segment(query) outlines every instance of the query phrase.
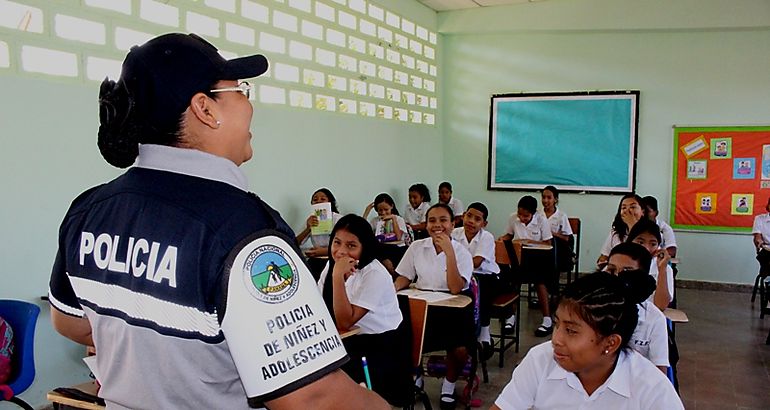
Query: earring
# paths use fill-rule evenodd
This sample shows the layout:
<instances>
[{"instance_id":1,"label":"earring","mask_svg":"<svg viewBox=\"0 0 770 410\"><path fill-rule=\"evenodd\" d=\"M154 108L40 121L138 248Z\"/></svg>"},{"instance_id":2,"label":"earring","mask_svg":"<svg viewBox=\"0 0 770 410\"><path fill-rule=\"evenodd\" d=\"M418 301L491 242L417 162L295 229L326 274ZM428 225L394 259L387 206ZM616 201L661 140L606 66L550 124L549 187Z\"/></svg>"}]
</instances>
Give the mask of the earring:
<instances>
[{"instance_id":1,"label":"earring","mask_svg":"<svg viewBox=\"0 0 770 410\"><path fill-rule=\"evenodd\" d=\"M222 123L218 120L216 120L216 128L219 128L221 124Z\"/></svg>"},{"instance_id":2,"label":"earring","mask_svg":"<svg viewBox=\"0 0 770 410\"><path fill-rule=\"evenodd\" d=\"M604 352L605 355L609 354L609 349L606 349Z\"/></svg>"}]
</instances>

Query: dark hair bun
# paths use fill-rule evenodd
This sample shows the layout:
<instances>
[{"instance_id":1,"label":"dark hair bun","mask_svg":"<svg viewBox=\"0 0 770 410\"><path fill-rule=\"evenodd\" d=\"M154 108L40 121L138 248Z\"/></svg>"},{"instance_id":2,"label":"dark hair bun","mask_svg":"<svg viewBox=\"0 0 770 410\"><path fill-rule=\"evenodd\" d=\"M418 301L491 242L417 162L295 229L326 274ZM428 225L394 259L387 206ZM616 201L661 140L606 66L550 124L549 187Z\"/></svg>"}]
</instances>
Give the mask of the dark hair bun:
<instances>
[{"instance_id":1,"label":"dark hair bun","mask_svg":"<svg viewBox=\"0 0 770 410\"><path fill-rule=\"evenodd\" d=\"M656 283L655 279L643 270L631 270L621 272L619 277L625 286L626 295L633 303L638 304L646 300L656 289Z\"/></svg>"},{"instance_id":2,"label":"dark hair bun","mask_svg":"<svg viewBox=\"0 0 770 410\"><path fill-rule=\"evenodd\" d=\"M119 168L125 168L133 164L138 154L138 129L132 117L133 102L122 80L117 82L105 78L100 87L99 96L99 115L100 123L97 144L101 154L108 163Z\"/></svg>"}]
</instances>

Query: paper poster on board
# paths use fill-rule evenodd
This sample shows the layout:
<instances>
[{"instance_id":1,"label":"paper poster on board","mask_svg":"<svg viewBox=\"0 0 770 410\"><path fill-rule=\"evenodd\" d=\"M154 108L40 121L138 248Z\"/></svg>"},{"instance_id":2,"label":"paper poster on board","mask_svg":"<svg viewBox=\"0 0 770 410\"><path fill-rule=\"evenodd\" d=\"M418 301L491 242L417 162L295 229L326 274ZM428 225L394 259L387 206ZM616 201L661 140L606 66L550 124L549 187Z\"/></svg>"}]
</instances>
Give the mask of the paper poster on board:
<instances>
[{"instance_id":1,"label":"paper poster on board","mask_svg":"<svg viewBox=\"0 0 770 410\"><path fill-rule=\"evenodd\" d=\"M710 159L727 159L732 157L732 138L711 138L711 148L710 150L711 154Z\"/></svg>"},{"instance_id":2,"label":"paper poster on board","mask_svg":"<svg viewBox=\"0 0 770 410\"><path fill-rule=\"evenodd\" d=\"M761 179L770 180L770 145L762 145L762 158Z\"/></svg>"},{"instance_id":3,"label":"paper poster on board","mask_svg":"<svg viewBox=\"0 0 770 410\"><path fill-rule=\"evenodd\" d=\"M707 179L707 160L687 160L687 179Z\"/></svg>"},{"instance_id":4,"label":"paper poster on board","mask_svg":"<svg viewBox=\"0 0 770 410\"><path fill-rule=\"evenodd\" d=\"M695 212L698 214L715 214L717 206L717 193L696 193Z\"/></svg>"},{"instance_id":5,"label":"paper poster on board","mask_svg":"<svg viewBox=\"0 0 770 410\"><path fill-rule=\"evenodd\" d=\"M708 145L703 135L689 143L685 145L681 148L686 157L689 158L699 153L708 148Z\"/></svg>"},{"instance_id":6,"label":"paper poster on board","mask_svg":"<svg viewBox=\"0 0 770 410\"><path fill-rule=\"evenodd\" d=\"M731 207L731 215L752 215L754 195L749 193L741 193L737 194L732 194Z\"/></svg>"},{"instance_id":7,"label":"paper poster on board","mask_svg":"<svg viewBox=\"0 0 770 410\"><path fill-rule=\"evenodd\" d=\"M755 158L734 158L733 165L733 179L755 179Z\"/></svg>"}]
</instances>

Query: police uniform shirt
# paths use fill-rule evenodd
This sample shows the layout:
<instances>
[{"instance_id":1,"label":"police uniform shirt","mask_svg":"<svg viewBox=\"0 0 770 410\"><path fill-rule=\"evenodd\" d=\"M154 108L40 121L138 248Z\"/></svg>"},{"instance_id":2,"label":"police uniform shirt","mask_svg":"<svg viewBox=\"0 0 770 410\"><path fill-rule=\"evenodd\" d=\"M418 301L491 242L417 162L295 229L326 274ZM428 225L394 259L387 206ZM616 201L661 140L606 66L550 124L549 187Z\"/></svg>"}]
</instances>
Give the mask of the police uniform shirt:
<instances>
[{"instance_id":1,"label":"police uniform shirt","mask_svg":"<svg viewBox=\"0 0 770 410\"><path fill-rule=\"evenodd\" d=\"M410 245L396 269L396 273L413 281L416 277L416 288L424 290L449 291L446 276L446 254L442 251L437 254L431 238L425 238L414 242ZM471 255L465 247L452 239L451 243L455 254L459 275L466 281L462 290L468 289L473 270L473 264Z\"/></svg>"},{"instance_id":2,"label":"police uniform shirt","mask_svg":"<svg viewBox=\"0 0 770 410\"><path fill-rule=\"evenodd\" d=\"M667 324L666 319L662 312L650 301L645 301L637 305L638 315L638 323L629 342L630 346L657 366L669 367L668 341Z\"/></svg>"},{"instance_id":3,"label":"police uniform shirt","mask_svg":"<svg viewBox=\"0 0 770 410\"><path fill-rule=\"evenodd\" d=\"M408 203L405 208L404 219L409 225L414 225L426 222L426 214L431 205L427 202L423 202L416 208L414 208Z\"/></svg>"},{"instance_id":4,"label":"police uniform shirt","mask_svg":"<svg viewBox=\"0 0 770 410\"><path fill-rule=\"evenodd\" d=\"M396 329L402 321L402 317L391 275L379 261L376 259L361 269L357 269L345 282L345 288L350 304L369 310L354 324L361 329L361 334L378 334ZM321 293L326 280L331 280L328 262L319 278L318 288Z\"/></svg>"},{"instance_id":5,"label":"police uniform shirt","mask_svg":"<svg viewBox=\"0 0 770 410\"><path fill-rule=\"evenodd\" d=\"M540 241L544 241L551 240L553 237L551 232L550 225L543 213L535 212L532 216L532 218L528 224L523 224L519 219L517 213L514 213L510 216L506 230L506 234L513 235L513 239Z\"/></svg>"},{"instance_id":6,"label":"police uniform shirt","mask_svg":"<svg viewBox=\"0 0 770 410\"><path fill-rule=\"evenodd\" d=\"M102 386L100 393L110 408L248 408L244 379L236 367L230 338L226 341L221 323L239 311L226 312L229 267L225 261L245 237L260 232L268 232L287 243L295 243L292 232L279 215L246 189L246 178L231 161L201 151L153 145L141 145L136 165L114 180L86 191L74 200L60 227L59 246L50 281L49 296L52 305L65 314L88 318L92 328ZM272 397L269 392L251 402L252 407L312 381L303 379L292 386L276 384ZM267 319L259 309L249 312L255 324ZM317 371L315 378L339 367L343 361ZM261 349L263 340L249 340L252 347ZM319 296L319 310L325 310ZM309 283L317 295L311 277ZM303 314L310 316L309 307Z\"/></svg>"},{"instance_id":7,"label":"police uniform shirt","mask_svg":"<svg viewBox=\"0 0 770 410\"><path fill-rule=\"evenodd\" d=\"M568 409L603 410L607 409L620 410L658 410L662 409L671 410L685 409L671 383L662 372L649 361L634 350L621 350L616 366L606 381L589 396L576 375L563 369L554 359L553 344L549 341L533 347L514 371L511 379L494 403L503 410L533 409Z\"/></svg>"},{"instance_id":8,"label":"police uniform shirt","mask_svg":"<svg viewBox=\"0 0 770 410\"><path fill-rule=\"evenodd\" d=\"M469 252L473 258L479 256L483 258L479 267L474 269L474 273L479 274L496 274L500 272L500 268L495 261L495 240L494 236L483 228L479 230L469 243L465 234L464 227L457 227L452 232L452 239L463 245Z\"/></svg>"}]
</instances>

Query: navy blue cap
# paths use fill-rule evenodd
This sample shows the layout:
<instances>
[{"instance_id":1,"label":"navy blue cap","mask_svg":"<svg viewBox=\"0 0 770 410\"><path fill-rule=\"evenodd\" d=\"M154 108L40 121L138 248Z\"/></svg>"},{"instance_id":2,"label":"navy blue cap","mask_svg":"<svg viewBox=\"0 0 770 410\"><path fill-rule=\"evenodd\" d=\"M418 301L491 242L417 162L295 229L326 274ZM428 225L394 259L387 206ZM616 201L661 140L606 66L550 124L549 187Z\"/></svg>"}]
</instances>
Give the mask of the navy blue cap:
<instances>
[{"instance_id":1,"label":"navy blue cap","mask_svg":"<svg viewBox=\"0 0 770 410\"><path fill-rule=\"evenodd\" d=\"M191 99L196 93L209 91L216 82L223 80L240 80L259 76L268 69L268 60L261 54L227 60L222 57L214 46L196 34L169 33L152 39L140 46L133 46L123 63L120 81L124 82L133 103L134 114L147 125L163 131L178 121L180 116L190 104Z\"/></svg>"}]
</instances>

